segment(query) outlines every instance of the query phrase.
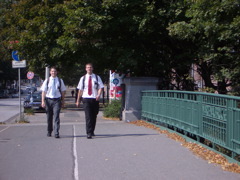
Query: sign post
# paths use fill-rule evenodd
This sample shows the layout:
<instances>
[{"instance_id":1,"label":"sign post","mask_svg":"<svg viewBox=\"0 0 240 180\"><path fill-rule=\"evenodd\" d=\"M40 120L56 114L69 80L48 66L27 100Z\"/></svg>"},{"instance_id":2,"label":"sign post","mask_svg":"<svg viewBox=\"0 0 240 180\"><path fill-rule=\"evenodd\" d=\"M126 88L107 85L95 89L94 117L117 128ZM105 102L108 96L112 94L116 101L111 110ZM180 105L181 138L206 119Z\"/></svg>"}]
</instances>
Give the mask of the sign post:
<instances>
[{"instance_id":1,"label":"sign post","mask_svg":"<svg viewBox=\"0 0 240 180\"><path fill-rule=\"evenodd\" d=\"M121 99L122 95L122 88L121 86L123 78L125 75L126 74L121 74L114 72L116 71L110 70L109 77L109 89L108 91L110 99L109 99L111 103L111 99Z\"/></svg>"},{"instance_id":2,"label":"sign post","mask_svg":"<svg viewBox=\"0 0 240 180\"><path fill-rule=\"evenodd\" d=\"M20 69L21 68L18 68L18 72L19 82L19 121L21 121L22 117L21 104L21 78L20 74L21 76Z\"/></svg>"},{"instance_id":3,"label":"sign post","mask_svg":"<svg viewBox=\"0 0 240 180\"><path fill-rule=\"evenodd\" d=\"M18 84L19 92L19 120L20 122L22 118L21 103L21 81L20 72L20 68L25 68L26 66L26 60L22 60L21 62L18 54L18 51L13 51L12 54L13 61L12 62L12 68L18 68L18 76L19 86Z\"/></svg>"},{"instance_id":4,"label":"sign post","mask_svg":"<svg viewBox=\"0 0 240 180\"><path fill-rule=\"evenodd\" d=\"M34 73L30 71L27 73L27 77L31 82L30 81L31 87L31 99L32 97L32 80L34 76Z\"/></svg>"},{"instance_id":5,"label":"sign post","mask_svg":"<svg viewBox=\"0 0 240 180\"><path fill-rule=\"evenodd\" d=\"M113 83L115 86L114 95L114 99L116 99L116 93L117 89L116 91L117 83L118 85L119 81L116 77L114 80L113 78Z\"/></svg>"}]
</instances>

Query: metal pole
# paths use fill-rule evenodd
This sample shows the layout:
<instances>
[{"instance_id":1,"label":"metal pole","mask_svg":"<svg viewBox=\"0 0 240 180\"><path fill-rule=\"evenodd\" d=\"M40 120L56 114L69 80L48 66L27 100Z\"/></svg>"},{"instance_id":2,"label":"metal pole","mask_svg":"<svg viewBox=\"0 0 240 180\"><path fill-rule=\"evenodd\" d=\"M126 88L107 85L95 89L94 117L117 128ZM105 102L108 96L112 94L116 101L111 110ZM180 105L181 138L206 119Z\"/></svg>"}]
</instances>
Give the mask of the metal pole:
<instances>
[{"instance_id":1,"label":"metal pole","mask_svg":"<svg viewBox=\"0 0 240 180\"><path fill-rule=\"evenodd\" d=\"M45 79L48 79L49 77L49 67L47 67L49 66L45 67Z\"/></svg>"},{"instance_id":2,"label":"metal pole","mask_svg":"<svg viewBox=\"0 0 240 180\"><path fill-rule=\"evenodd\" d=\"M20 68L18 68L19 84L19 122L21 119L21 81L20 72Z\"/></svg>"},{"instance_id":3,"label":"metal pole","mask_svg":"<svg viewBox=\"0 0 240 180\"><path fill-rule=\"evenodd\" d=\"M107 86L107 103L109 103L109 83Z\"/></svg>"},{"instance_id":4,"label":"metal pole","mask_svg":"<svg viewBox=\"0 0 240 180\"><path fill-rule=\"evenodd\" d=\"M116 100L116 89L117 85L115 84L114 96L114 100Z\"/></svg>"}]
</instances>

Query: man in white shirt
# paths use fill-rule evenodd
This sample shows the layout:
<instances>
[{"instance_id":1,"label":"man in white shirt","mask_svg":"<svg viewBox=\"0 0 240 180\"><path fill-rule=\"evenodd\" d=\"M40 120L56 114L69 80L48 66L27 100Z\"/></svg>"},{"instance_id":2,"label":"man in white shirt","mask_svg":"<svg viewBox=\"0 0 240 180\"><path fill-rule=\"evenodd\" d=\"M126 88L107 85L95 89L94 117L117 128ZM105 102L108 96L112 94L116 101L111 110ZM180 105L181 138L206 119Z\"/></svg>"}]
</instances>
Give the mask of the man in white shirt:
<instances>
[{"instance_id":1,"label":"man in white shirt","mask_svg":"<svg viewBox=\"0 0 240 180\"><path fill-rule=\"evenodd\" d=\"M102 91L102 90L104 86L100 77L97 75L93 73L93 66L91 63L87 63L89 64L86 64L86 70L87 74L86 75L81 77L79 83L77 87L77 89L79 89L76 105L78 107L80 103L80 99L82 98L83 106L85 113L86 124L86 128L87 138L90 139L94 136L95 136L94 132L96 124L96 121L97 115L99 111L99 102Z\"/></svg>"},{"instance_id":2,"label":"man in white shirt","mask_svg":"<svg viewBox=\"0 0 240 180\"><path fill-rule=\"evenodd\" d=\"M63 80L57 77L57 69L53 66L50 70L50 74L51 76L47 79L45 80L41 88L42 94L42 107L46 109L47 117L47 125L48 123L47 132L48 130L47 136L50 137L53 130L53 119L54 121L54 130L55 138L59 138L60 120L60 113L61 107L64 107L64 101L66 88L64 83Z\"/></svg>"}]
</instances>

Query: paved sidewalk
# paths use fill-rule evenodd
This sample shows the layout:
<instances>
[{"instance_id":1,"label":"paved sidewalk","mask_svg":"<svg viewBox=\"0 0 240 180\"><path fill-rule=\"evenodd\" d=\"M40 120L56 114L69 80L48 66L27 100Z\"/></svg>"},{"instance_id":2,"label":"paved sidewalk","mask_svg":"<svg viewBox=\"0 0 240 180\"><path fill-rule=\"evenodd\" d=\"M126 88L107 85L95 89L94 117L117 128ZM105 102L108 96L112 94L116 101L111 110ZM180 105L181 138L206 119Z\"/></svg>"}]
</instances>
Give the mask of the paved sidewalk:
<instances>
[{"instance_id":1,"label":"paved sidewalk","mask_svg":"<svg viewBox=\"0 0 240 180\"><path fill-rule=\"evenodd\" d=\"M93 139L86 139L84 113L80 107L80 109L71 108L67 110L63 110L60 116L61 120L60 139L46 136L46 115L43 113L37 113L32 116L26 116L31 123L25 124L20 124L10 123L0 126L0 147L1 151L0 158L0 179L3 180L56 180L133 180L198 180L211 180L215 179L222 180L240 180L240 174L223 171L220 166L210 164L206 161L196 156L190 151L177 142L154 130L120 121L112 120L107 120L102 117L102 112L100 112L97 120L96 135ZM69 97L69 103L74 100Z\"/></svg>"}]
</instances>

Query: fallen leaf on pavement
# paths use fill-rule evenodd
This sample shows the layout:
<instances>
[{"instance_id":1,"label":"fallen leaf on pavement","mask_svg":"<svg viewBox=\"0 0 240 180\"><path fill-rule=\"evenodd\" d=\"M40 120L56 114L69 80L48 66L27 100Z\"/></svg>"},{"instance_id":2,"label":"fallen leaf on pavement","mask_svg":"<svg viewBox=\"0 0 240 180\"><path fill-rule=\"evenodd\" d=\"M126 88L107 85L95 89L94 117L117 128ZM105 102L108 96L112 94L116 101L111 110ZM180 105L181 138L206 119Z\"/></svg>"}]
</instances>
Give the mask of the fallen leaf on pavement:
<instances>
[{"instance_id":1,"label":"fallen leaf on pavement","mask_svg":"<svg viewBox=\"0 0 240 180\"><path fill-rule=\"evenodd\" d=\"M185 141L185 138L175 133L170 133L170 132L166 130L162 130L154 125L145 121L141 120L136 120L138 121L133 121L129 123L132 124L139 126L143 126L157 131L162 134L165 134L170 138L176 141L181 142L181 145L187 148L193 152L193 153L202 158L208 161L208 163L213 163L221 166L223 170L229 171L231 172L240 173L240 167L238 164L234 163L229 163L227 159L223 156L204 147L199 144Z\"/></svg>"}]
</instances>

